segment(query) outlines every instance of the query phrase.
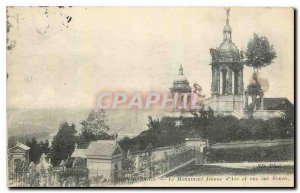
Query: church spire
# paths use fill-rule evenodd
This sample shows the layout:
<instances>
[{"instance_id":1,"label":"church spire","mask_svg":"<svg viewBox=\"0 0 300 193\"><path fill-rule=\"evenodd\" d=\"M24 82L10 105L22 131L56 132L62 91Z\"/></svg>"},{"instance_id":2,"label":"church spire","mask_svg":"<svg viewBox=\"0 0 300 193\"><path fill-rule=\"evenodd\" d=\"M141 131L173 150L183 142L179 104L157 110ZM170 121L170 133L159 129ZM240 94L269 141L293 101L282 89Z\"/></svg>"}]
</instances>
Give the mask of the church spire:
<instances>
[{"instance_id":1,"label":"church spire","mask_svg":"<svg viewBox=\"0 0 300 193\"><path fill-rule=\"evenodd\" d=\"M226 14L227 15L226 20L226 25L229 25L229 20L230 8L228 7L229 8L225 8Z\"/></svg>"},{"instance_id":2,"label":"church spire","mask_svg":"<svg viewBox=\"0 0 300 193\"><path fill-rule=\"evenodd\" d=\"M228 41L231 42L231 28L229 24L229 18L230 10L232 10L228 7L229 8L225 8L226 14L226 25L224 26L223 33L223 40L224 42Z\"/></svg>"}]
</instances>

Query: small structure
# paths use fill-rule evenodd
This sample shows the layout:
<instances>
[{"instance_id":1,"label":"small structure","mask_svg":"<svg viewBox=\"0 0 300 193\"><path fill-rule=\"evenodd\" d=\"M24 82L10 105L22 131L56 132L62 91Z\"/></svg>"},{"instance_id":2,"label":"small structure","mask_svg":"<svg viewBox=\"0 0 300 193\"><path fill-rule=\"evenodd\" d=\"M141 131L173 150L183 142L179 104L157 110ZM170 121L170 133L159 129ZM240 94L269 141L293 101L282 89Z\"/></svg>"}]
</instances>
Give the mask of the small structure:
<instances>
[{"instance_id":1,"label":"small structure","mask_svg":"<svg viewBox=\"0 0 300 193\"><path fill-rule=\"evenodd\" d=\"M80 149L79 150L78 145L76 142L75 147L75 148L71 156L71 158L79 158L86 159L86 149Z\"/></svg>"},{"instance_id":2,"label":"small structure","mask_svg":"<svg viewBox=\"0 0 300 193\"><path fill-rule=\"evenodd\" d=\"M108 181L112 181L115 182L120 177L121 171L121 163L123 150L121 148L115 140L100 140L92 142L91 142L86 151L87 165L87 167L89 171L89 178L91 179L95 178L100 179L104 182Z\"/></svg>"},{"instance_id":3,"label":"small structure","mask_svg":"<svg viewBox=\"0 0 300 193\"><path fill-rule=\"evenodd\" d=\"M22 162L28 162L29 160L29 153L30 147L27 146L19 142L17 142L17 144L13 147L8 150L8 161L9 165L10 175L14 175L15 173L15 168L17 164L17 163Z\"/></svg>"},{"instance_id":4,"label":"small structure","mask_svg":"<svg viewBox=\"0 0 300 193\"><path fill-rule=\"evenodd\" d=\"M185 139L186 143L186 146L190 148L193 148L195 152L195 163L196 165L200 165L204 163L204 150L208 145L208 140L206 140L199 138L187 138Z\"/></svg>"}]
</instances>

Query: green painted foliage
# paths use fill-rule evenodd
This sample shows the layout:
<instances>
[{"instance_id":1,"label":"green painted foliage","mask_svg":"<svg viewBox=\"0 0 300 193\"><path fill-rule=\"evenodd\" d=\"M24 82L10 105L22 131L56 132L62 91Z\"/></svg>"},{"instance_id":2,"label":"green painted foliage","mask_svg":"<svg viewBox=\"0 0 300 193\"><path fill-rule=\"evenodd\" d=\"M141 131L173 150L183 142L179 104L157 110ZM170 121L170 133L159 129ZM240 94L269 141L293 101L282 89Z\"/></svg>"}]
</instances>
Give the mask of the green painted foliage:
<instances>
[{"instance_id":1,"label":"green painted foliage","mask_svg":"<svg viewBox=\"0 0 300 193\"><path fill-rule=\"evenodd\" d=\"M246 53L245 51L246 59L245 64L250 67L252 67L255 69L259 69L266 66L270 65L276 57L276 53L273 47L265 36L259 36L258 34L254 33L253 39L251 39L248 43Z\"/></svg>"}]
</instances>

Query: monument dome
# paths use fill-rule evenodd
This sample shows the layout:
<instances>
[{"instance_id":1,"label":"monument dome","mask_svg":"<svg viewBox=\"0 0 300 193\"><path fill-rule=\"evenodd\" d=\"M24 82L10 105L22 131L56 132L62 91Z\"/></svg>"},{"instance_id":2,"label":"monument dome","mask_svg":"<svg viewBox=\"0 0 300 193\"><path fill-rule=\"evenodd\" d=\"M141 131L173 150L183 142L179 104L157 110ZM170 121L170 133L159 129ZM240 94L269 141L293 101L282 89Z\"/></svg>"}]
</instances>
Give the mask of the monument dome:
<instances>
[{"instance_id":1,"label":"monument dome","mask_svg":"<svg viewBox=\"0 0 300 193\"><path fill-rule=\"evenodd\" d=\"M183 69L182 65L180 65L179 70L178 76L177 77L174 81L173 83L173 87L171 88L171 92L174 93L190 93L191 91L191 86L190 88L189 83L188 81L184 75L183 73Z\"/></svg>"}]
</instances>

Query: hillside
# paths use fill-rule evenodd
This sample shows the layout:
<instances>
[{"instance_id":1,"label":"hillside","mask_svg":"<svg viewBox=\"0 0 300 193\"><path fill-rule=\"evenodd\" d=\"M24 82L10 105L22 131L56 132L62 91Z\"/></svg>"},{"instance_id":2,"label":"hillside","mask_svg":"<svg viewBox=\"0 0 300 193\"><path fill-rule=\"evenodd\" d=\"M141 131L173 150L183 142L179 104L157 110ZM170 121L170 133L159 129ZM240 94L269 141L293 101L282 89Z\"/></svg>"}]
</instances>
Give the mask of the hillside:
<instances>
[{"instance_id":1,"label":"hillside","mask_svg":"<svg viewBox=\"0 0 300 193\"><path fill-rule=\"evenodd\" d=\"M7 109L7 133L9 137L16 136L29 138L34 137L38 139L42 139L49 138L57 132L58 127L60 123L64 121L71 122L75 124L77 130L80 131L81 127L80 123L86 118L90 111L90 109L79 109L74 108L70 109ZM131 137L136 136L147 128L148 116L159 116L163 113L157 110L147 111L111 110L107 110L106 112L108 119L108 124L110 128L112 133L117 132L120 137L126 136Z\"/></svg>"}]
</instances>

